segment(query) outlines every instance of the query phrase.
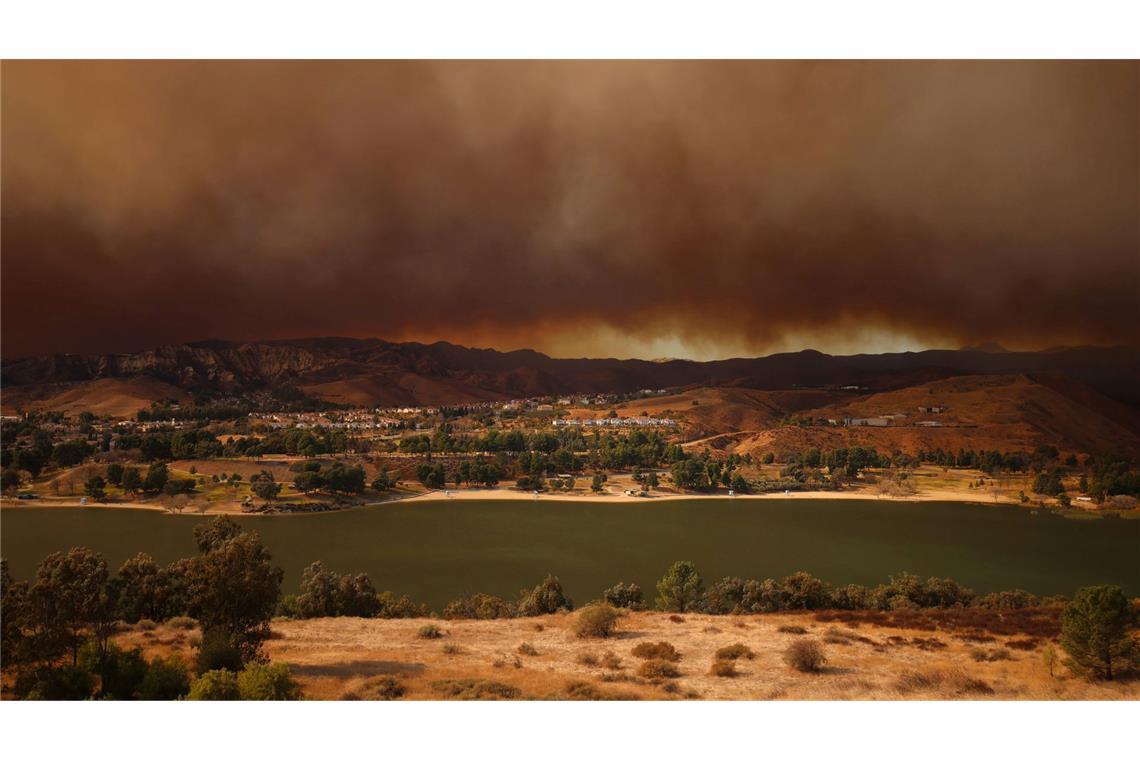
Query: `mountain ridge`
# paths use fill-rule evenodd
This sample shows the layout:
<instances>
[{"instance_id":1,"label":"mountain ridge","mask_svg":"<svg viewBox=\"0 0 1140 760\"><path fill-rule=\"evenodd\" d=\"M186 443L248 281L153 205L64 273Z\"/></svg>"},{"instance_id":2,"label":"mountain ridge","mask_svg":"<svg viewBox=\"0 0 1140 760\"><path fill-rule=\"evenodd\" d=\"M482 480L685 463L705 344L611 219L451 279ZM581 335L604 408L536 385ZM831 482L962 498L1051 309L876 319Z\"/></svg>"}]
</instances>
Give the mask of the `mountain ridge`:
<instances>
[{"instance_id":1,"label":"mountain ridge","mask_svg":"<svg viewBox=\"0 0 1140 760\"><path fill-rule=\"evenodd\" d=\"M443 341L432 343L392 342L377 338L324 337L241 342L211 340L159 346L139 352L112 354L51 354L0 362L0 383L7 389L65 385L99 380L150 377L187 391L202 389L244 391L291 385L326 398L349 386L356 401L367 404L369 395L399 403L438 404L573 393L620 393L652 388L722 385L764 389L853 385L879 391L964 374L1029 373L1055 374L1078 381L1115 400L1140 407L1140 350L1134 347L1075 347L1045 352L987 351L978 348L880 354L829 355L811 349L752 358L734 358L702 362L679 360L555 358L527 348L506 352L488 348L471 348Z\"/></svg>"}]
</instances>

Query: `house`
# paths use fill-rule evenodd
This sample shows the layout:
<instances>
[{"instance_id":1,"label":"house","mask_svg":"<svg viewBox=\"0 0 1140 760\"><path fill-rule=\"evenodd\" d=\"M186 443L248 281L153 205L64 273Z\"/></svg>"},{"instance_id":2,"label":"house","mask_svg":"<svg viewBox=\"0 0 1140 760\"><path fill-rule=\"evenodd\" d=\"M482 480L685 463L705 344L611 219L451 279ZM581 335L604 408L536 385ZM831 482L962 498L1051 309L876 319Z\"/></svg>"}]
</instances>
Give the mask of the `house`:
<instances>
[{"instance_id":1,"label":"house","mask_svg":"<svg viewBox=\"0 0 1140 760\"><path fill-rule=\"evenodd\" d=\"M884 417L874 417L870 418L853 418L847 420L847 426L861 426L884 427L888 426L889 420Z\"/></svg>"}]
</instances>

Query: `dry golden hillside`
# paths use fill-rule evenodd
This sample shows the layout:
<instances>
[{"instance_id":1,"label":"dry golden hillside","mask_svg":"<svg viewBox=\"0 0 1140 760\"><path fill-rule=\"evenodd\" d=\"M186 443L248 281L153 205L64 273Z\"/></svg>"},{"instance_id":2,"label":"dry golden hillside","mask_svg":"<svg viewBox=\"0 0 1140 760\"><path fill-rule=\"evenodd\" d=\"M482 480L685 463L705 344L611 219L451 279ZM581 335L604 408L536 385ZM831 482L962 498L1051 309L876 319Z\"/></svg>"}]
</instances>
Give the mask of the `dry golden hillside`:
<instances>
[{"instance_id":1,"label":"dry golden hillside","mask_svg":"<svg viewBox=\"0 0 1140 760\"><path fill-rule=\"evenodd\" d=\"M892 699L1140 699L1140 680L1092 683L1073 676L1059 664L1051 675L1042 655L1055 633L1058 608L989 614L994 620L979 620L977 610L945 611L896 619L891 613L789 613L742 616L670 615L663 613L630 613L621 620L616 635L605 639L575 637L572 627L576 612L521 619L478 621L387 620L351 618L275 621L266 652L272 661L287 663L309 699L375 699L389 677L395 678L406 699L500 698L537 699ZM190 658L195 633L160 625L156 630L134 630L119 636L119 645L138 645L152 653L177 652ZM663 641L672 644L680 655L676 677L648 677L640 671L645 660L633 654L636 645ZM821 645L828 660L819 673L798 672L784 661L784 652L795 642L811 639ZM754 656L736 659L732 676L711 673L719 649L742 643ZM420 638L419 629L428 623L442 628L439 639Z\"/></svg>"}]
</instances>

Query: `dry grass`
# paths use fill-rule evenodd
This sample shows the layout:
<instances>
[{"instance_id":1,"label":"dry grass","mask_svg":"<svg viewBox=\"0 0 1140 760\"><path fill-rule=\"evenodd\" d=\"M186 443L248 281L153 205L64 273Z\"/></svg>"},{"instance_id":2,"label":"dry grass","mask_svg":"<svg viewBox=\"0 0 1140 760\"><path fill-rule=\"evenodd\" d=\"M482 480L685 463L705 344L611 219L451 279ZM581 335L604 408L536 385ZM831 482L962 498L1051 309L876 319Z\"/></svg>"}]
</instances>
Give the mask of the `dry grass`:
<instances>
[{"instance_id":1,"label":"dry grass","mask_svg":"<svg viewBox=\"0 0 1140 760\"><path fill-rule=\"evenodd\" d=\"M660 641L655 643L645 642L639 644L634 647L631 652L633 656L645 659L657 659L672 662L676 662L681 659L681 655L671 643L663 641Z\"/></svg>"},{"instance_id":2,"label":"dry grass","mask_svg":"<svg viewBox=\"0 0 1140 760\"><path fill-rule=\"evenodd\" d=\"M276 637L265 644L265 652L273 662L288 663L308 699L378 698L367 693L371 682L386 675L399 680L405 700L501 697L488 686L433 688L437 682L492 682L516 688L520 699L577 699L581 698L857 700L880 699L1140 699L1140 680L1089 683L1057 665L1053 678L1039 653L1050 641L1042 636L1040 649L1025 656L1005 643L1030 639L1030 634L992 634L997 640L982 646L957 638L952 631L882 627L862 621L857 629L820 627L812 634L846 639L851 645L825 644L829 660L824 671L807 676L784 665L781 654L790 643L804 639L777 632L781 626L812 627L813 613L786 613L729 618L687 613L685 624L671 623L663 613L641 612L626 615L616 639L579 639L573 631L573 612L532 619L449 621L446 641L419 639L417 629L431 621L420 619L384 620L337 618L273 622ZM189 660L193 657L192 639L197 635L162 623L153 631L128 630L114 637L121 647L142 646L148 657L176 653ZM695 667L683 667L678 679L642 678L629 661L634 647L665 641ZM709 669L718 651L740 644L755 655L734 660L737 678L716 676ZM1015 659L974 662L974 651L1011 650ZM520 657L514 652L523 640L540 652L540 658ZM941 642L942 648L919 647L915 640ZM597 684L598 694L571 685L576 683ZM663 683L677 683L677 689L665 692ZM887 644L889 636L902 643Z\"/></svg>"}]
</instances>

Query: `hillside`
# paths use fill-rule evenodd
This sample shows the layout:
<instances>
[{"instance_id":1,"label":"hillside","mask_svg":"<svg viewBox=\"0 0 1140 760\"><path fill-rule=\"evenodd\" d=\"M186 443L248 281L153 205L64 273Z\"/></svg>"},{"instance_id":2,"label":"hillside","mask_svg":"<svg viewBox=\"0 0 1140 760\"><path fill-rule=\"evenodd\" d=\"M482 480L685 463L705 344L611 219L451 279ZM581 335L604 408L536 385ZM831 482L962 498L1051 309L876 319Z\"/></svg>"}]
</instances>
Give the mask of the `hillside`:
<instances>
[{"instance_id":1,"label":"hillside","mask_svg":"<svg viewBox=\"0 0 1140 760\"><path fill-rule=\"evenodd\" d=\"M622 393L647 388L681 388L711 385L760 390L827 389L853 386L873 392L893 390L948 377L983 374L1049 373L1078 383L1119 402L1140 407L1140 352L1132 348L1069 348L1043 352L935 351L873 355L831 356L814 351L708 362L599 359L555 359L530 350L503 352L448 344L393 343L377 339L318 338L247 343L215 341L165 346L133 354L57 355L4 360L0 375L6 398L13 389L35 388L39 391L18 390L13 397L52 399L43 389L62 394L74 388L80 397L89 391L83 385L96 380L146 378L185 390L246 391L289 385L329 401L354 405L437 404L573 393ZM129 397L135 392L126 387L122 395ZM7 397L4 408L14 408Z\"/></svg>"},{"instance_id":2,"label":"hillside","mask_svg":"<svg viewBox=\"0 0 1140 760\"><path fill-rule=\"evenodd\" d=\"M1073 380L1051 376L1036 377L1021 375L972 375L950 378L890 391L862 395L852 394L844 401L796 410L797 416L815 421L810 425L768 425L763 431L726 434L696 442L730 452L791 454L813 446L826 449L850 445L870 445L882 451L952 450L965 449L1031 450L1042 444L1055 445L1066 453L1089 453L1110 449L1140 454L1140 414L1132 407L1116 402ZM722 419L747 415L738 408L742 398L722 401L721 409L703 408L698 419ZM887 427L831 425L825 421L889 417ZM705 434L705 425L698 420L691 438ZM939 412L921 411L937 407Z\"/></svg>"}]
</instances>

